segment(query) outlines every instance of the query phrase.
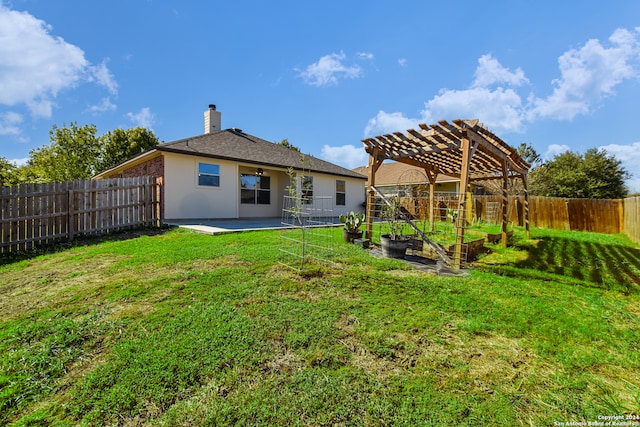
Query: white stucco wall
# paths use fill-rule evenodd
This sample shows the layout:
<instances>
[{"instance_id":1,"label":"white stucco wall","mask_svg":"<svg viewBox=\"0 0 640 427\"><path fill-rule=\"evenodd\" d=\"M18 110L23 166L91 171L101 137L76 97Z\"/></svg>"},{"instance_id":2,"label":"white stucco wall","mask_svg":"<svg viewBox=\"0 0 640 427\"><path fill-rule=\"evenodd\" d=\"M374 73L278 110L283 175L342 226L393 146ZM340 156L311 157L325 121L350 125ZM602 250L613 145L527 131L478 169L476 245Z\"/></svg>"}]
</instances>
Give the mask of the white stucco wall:
<instances>
[{"instance_id":1,"label":"white stucco wall","mask_svg":"<svg viewBox=\"0 0 640 427\"><path fill-rule=\"evenodd\" d=\"M167 153L165 157L165 188L164 192L165 200L165 219L220 218L238 218L239 176L237 163L214 159L205 159L194 156L189 156ZM211 163L220 165L220 187L198 186L197 166L199 162Z\"/></svg>"},{"instance_id":2,"label":"white stucco wall","mask_svg":"<svg viewBox=\"0 0 640 427\"><path fill-rule=\"evenodd\" d=\"M235 218L281 217L283 200L289 181L289 177L284 169L271 169L264 167L264 173L271 177L271 203L267 205L249 205L240 203L240 173L255 173L256 166L248 164L243 165L235 162L169 153L165 153L164 180L165 219ZM362 211L362 203L365 199L365 180L316 173L312 173L314 184L314 196L331 196L334 217L352 211ZM220 165L220 187L199 186L197 173L199 161ZM336 180L344 180L346 185L346 206L335 206Z\"/></svg>"},{"instance_id":3,"label":"white stucco wall","mask_svg":"<svg viewBox=\"0 0 640 427\"><path fill-rule=\"evenodd\" d=\"M333 216L338 216L353 211L364 211L362 204L365 199L365 180L361 180L353 178L314 173L307 173L306 175L313 176L313 193L314 197L330 197L332 201ZM345 181L346 196L344 206L339 206L335 204L336 200L336 180L340 180Z\"/></svg>"}]
</instances>

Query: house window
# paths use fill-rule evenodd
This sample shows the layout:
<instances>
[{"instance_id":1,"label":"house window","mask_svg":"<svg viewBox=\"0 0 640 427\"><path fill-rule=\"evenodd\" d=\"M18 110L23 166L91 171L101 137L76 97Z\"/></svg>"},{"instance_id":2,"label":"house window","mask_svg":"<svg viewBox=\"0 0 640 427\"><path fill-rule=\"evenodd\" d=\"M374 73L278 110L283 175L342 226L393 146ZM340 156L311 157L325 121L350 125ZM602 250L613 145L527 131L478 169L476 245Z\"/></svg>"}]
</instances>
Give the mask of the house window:
<instances>
[{"instance_id":1,"label":"house window","mask_svg":"<svg viewBox=\"0 0 640 427\"><path fill-rule=\"evenodd\" d=\"M270 176L259 176L247 174L241 174L241 204L262 204L266 205L270 204Z\"/></svg>"},{"instance_id":2,"label":"house window","mask_svg":"<svg viewBox=\"0 0 640 427\"><path fill-rule=\"evenodd\" d=\"M336 205L339 206L345 206L346 202L346 184L344 180L336 180Z\"/></svg>"},{"instance_id":3,"label":"house window","mask_svg":"<svg viewBox=\"0 0 640 427\"><path fill-rule=\"evenodd\" d=\"M216 164L198 163L198 185L203 186L220 187L220 166Z\"/></svg>"},{"instance_id":4,"label":"house window","mask_svg":"<svg viewBox=\"0 0 640 427\"><path fill-rule=\"evenodd\" d=\"M301 195L303 204L313 204L313 176L301 176Z\"/></svg>"}]
</instances>

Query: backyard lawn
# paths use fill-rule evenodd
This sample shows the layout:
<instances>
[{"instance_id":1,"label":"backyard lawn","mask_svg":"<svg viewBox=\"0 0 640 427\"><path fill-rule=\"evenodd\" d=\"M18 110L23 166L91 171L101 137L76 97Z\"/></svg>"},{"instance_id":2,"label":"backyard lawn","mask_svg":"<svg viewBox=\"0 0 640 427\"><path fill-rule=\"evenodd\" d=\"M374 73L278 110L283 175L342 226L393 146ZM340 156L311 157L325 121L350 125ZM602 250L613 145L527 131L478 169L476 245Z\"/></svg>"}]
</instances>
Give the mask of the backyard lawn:
<instances>
[{"instance_id":1,"label":"backyard lawn","mask_svg":"<svg viewBox=\"0 0 640 427\"><path fill-rule=\"evenodd\" d=\"M335 426L554 425L640 416L640 249L624 236L533 229L529 241L517 227L510 248L493 245L475 262L469 277L440 277L415 270L402 261L370 257L366 250L342 242L341 228L335 228L335 264L311 263L301 272L280 265L277 230L210 236L179 229L134 233L81 242L52 252L0 262L0 425L31 426L112 425L243 425Z\"/></svg>"}]
</instances>

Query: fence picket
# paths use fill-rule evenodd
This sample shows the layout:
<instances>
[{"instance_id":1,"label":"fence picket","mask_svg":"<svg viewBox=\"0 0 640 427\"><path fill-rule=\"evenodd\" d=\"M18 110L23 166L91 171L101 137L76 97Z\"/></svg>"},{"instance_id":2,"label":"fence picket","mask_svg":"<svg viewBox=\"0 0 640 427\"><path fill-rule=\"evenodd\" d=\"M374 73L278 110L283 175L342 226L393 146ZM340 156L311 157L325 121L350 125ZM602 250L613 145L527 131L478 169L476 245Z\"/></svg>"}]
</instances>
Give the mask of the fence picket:
<instances>
[{"instance_id":1,"label":"fence picket","mask_svg":"<svg viewBox=\"0 0 640 427\"><path fill-rule=\"evenodd\" d=\"M9 247L4 245L8 245L11 239L10 236L11 236L10 229L11 226L9 222L4 220L8 220L11 218L10 205L10 201L9 197L10 193L10 187L0 187L0 218L2 222L0 229L1 230L0 239L0 254L9 253Z\"/></svg>"}]
</instances>

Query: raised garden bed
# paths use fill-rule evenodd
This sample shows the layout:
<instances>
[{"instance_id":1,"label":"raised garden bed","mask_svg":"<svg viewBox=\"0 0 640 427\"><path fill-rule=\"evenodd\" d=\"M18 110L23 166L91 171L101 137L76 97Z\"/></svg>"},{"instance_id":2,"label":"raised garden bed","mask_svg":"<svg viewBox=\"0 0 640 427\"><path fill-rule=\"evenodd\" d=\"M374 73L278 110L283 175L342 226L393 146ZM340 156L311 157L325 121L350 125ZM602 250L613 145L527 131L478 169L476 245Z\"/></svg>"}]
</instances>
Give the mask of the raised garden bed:
<instances>
[{"instance_id":1,"label":"raised garden bed","mask_svg":"<svg viewBox=\"0 0 640 427\"><path fill-rule=\"evenodd\" d=\"M471 260L475 259L482 252L484 245L485 241L487 240L483 237L477 239L464 242L467 250L463 249L463 254L466 253L466 259ZM440 245L447 255L452 258L455 256L455 243L441 243L435 242ZM422 245L422 252L424 256L431 257L437 257L437 254L427 245Z\"/></svg>"}]
</instances>

